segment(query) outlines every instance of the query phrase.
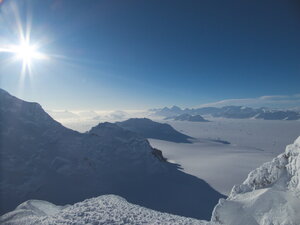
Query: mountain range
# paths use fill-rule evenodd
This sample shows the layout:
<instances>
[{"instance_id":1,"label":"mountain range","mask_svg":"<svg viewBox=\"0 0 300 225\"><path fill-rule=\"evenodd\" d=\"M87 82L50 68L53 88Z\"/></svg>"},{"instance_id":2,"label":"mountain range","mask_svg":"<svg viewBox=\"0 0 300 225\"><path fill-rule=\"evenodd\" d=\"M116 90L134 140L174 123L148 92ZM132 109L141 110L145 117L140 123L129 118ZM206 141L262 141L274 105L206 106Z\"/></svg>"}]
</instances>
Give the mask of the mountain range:
<instances>
[{"instance_id":1,"label":"mountain range","mask_svg":"<svg viewBox=\"0 0 300 225\"><path fill-rule=\"evenodd\" d=\"M253 108L242 106L225 106L220 108L214 107L205 107L192 109L186 108L187 109L182 109L176 106L174 106L170 108L167 107L159 109L154 109L150 110L153 115L163 117L167 119L172 118L176 118L177 116L186 115L194 116L197 115L209 115L215 117L219 117L237 119L246 119L251 118L269 120L300 120L300 112L295 110L276 110L264 108Z\"/></svg>"},{"instance_id":2,"label":"mountain range","mask_svg":"<svg viewBox=\"0 0 300 225\"><path fill-rule=\"evenodd\" d=\"M179 165L170 163L165 160L160 151L151 147L146 137L156 132L154 128L140 129L139 124L153 124L163 131L172 131L171 126L159 125L146 119L138 120L134 119L120 123L101 123L85 133L80 133L67 128L50 117L38 103L32 103L21 100L0 89L0 207L1 214L12 210L21 203L30 199L46 200L59 205L71 204L89 198L105 194L115 194L125 198L129 202L164 212L190 217L205 219L209 219L214 206L221 197L225 197L216 191L204 181L181 171Z\"/></svg>"}]
</instances>

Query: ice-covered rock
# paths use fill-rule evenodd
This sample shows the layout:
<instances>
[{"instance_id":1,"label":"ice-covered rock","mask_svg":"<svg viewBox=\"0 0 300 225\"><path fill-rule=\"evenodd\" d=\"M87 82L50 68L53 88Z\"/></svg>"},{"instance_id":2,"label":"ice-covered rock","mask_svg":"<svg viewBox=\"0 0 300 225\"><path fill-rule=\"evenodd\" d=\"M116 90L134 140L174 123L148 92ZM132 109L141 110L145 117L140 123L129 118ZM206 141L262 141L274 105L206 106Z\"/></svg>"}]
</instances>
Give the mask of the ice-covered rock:
<instances>
[{"instance_id":1,"label":"ice-covered rock","mask_svg":"<svg viewBox=\"0 0 300 225\"><path fill-rule=\"evenodd\" d=\"M234 186L229 197L225 200L220 200L213 213L212 220L214 222L227 225L245 224L254 225L295 225L300 224L300 138L299 136L293 144L287 146L285 152L276 157L270 162L264 164L250 173L245 181L240 185Z\"/></svg>"}]
</instances>

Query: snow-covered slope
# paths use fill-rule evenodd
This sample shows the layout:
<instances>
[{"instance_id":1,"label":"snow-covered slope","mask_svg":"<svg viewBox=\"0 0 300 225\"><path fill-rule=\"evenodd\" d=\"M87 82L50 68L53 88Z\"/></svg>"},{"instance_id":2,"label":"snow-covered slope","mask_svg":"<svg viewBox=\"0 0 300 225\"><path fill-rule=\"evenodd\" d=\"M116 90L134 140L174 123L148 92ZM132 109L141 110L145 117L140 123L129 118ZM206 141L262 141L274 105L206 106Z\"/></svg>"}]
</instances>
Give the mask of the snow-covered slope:
<instances>
[{"instance_id":1,"label":"snow-covered slope","mask_svg":"<svg viewBox=\"0 0 300 225\"><path fill-rule=\"evenodd\" d=\"M294 144L288 145L284 153L279 155L270 162L264 164L260 167L250 173L245 181L240 186L234 186L230 195L227 200L220 200L213 213L212 220L217 223L228 225L244 224L251 225L295 225L300 224L300 137L298 137Z\"/></svg>"},{"instance_id":2,"label":"snow-covered slope","mask_svg":"<svg viewBox=\"0 0 300 225\"><path fill-rule=\"evenodd\" d=\"M42 108L39 104L26 102L12 96L0 88L0 213L2 214L13 209L21 203L29 199L35 199L46 200L58 205L71 204L89 198L105 194L116 194L126 198L130 202L158 210L191 217L209 219L214 206L223 195L219 194L204 181L179 170L179 166L164 161L157 151L152 148L147 140L136 133L122 128L116 124L106 123L100 124L84 134L66 128L51 118Z\"/></svg>"},{"instance_id":3,"label":"snow-covered slope","mask_svg":"<svg viewBox=\"0 0 300 225\"><path fill-rule=\"evenodd\" d=\"M138 225L143 224L165 224L174 225L178 224L182 225L186 224L193 225L193 224L202 225L208 224L208 222L198 220L155 211L129 203L123 198L113 195L105 195L95 198L88 199L70 206L60 207L62 206L56 206L46 201L32 200L27 201L17 207L16 210L6 214L0 218L0 223L4 225L21 225L43 224L45 225L68 224L134 224Z\"/></svg>"}]
</instances>

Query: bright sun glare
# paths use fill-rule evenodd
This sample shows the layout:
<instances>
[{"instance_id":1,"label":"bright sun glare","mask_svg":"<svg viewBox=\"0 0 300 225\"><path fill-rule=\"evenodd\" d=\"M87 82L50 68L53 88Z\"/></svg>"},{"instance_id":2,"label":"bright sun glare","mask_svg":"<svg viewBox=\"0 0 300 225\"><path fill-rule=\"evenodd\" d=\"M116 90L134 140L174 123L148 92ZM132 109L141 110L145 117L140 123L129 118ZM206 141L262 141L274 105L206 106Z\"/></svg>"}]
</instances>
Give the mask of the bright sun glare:
<instances>
[{"instance_id":1,"label":"bright sun glare","mask_svg":"<svg viewBox=\"0 0 300 225\"><path fill-rule=\"evenodd\" d=\"M8 58L7 62L13 62L18 61L22 63L22 67L20 75L23 79L26 74L30 75L32 74L33 64L35 64L37 60L46 59L50 59L46 54L41 52L42 43L40 41L31 39L31 24L30 19L24 26L21 22L18 10L16 6L12 4L11 9L14 15L16 25L13 30L13 35L18 34L17 38L13 37L1 40L0 45L0 53L7 53L12 56ZM17 43L11 43L11 40L18 40L20 41Z\"/></svg>"},{"instance_id":2,"label":"bright sun glare","mask_svg":"<svg viewBox=\"0 0 300 225\"><path fill-rule=\"evenodd\" d=\"M38 52L38 50L36 46L32 45L29 44L31 43L25 42L24 42L19 45L12 47L12 52L14 52L17 58L23 61L23 65L27 67L31 65L32 61L35 59L40 59L44 58L42 54Z\"/></svg>"},{"instance_id":3,"label":"bright sun glare","mask_svg":"<svg viewBox=\"0 0 300 225\"><path fill-rule=\"evenodd\" d=\"M14 62L15 60L23 62L22 63L22 68L21 75L25 75L26 71L30 74L31 73L32 65L33 64L35 60L44 59L49 58L43 53L39 52L39 46L35 44L31 44L28 37L27 41L25 38L20 38L21 40L19 45L10 45L5 48L0 48L0 52L8 52L12 54L14 56L11 58Z\"/></svg>"}]
</instances>

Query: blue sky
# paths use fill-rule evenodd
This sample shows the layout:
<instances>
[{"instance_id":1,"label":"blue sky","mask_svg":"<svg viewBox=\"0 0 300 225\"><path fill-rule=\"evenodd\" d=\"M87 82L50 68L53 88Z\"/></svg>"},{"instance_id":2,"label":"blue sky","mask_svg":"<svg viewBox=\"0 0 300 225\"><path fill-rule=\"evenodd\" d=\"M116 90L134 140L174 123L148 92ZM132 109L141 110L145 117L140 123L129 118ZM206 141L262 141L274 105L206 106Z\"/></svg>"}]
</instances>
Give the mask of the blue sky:
<instances>
[{"instance_id":1,"label":"blue sky","mask_svg":"<svg viewBox=\"0 0 300 225\"><path fill-rule=\"evenodd\" d=\"M12 3L16 4L23 27L31 21L31 41L43 43L40 51L50 56L48 60L33 60L32 73L20 78L21 61L7 62L10 53L0 53L0 87L24 99L41 103L45 108L60 109L136 109L176 105L187 107L228 99L246 99L277 95L292 96L300 92L300 4L295 0L280 1L252 0L241 1L237 0L208 0L168 1L122 0L118 1L44 0L26 0L22 1L6 0L0 6L0 45L8 41L18 42L16 31L15 15L12 9Z\"/></svg>"}]
</instances>

